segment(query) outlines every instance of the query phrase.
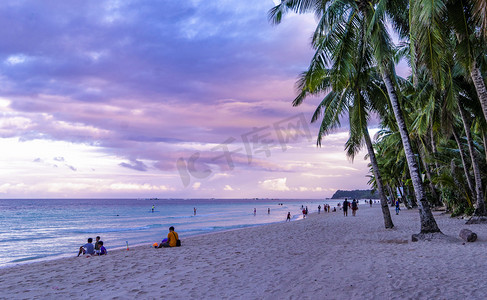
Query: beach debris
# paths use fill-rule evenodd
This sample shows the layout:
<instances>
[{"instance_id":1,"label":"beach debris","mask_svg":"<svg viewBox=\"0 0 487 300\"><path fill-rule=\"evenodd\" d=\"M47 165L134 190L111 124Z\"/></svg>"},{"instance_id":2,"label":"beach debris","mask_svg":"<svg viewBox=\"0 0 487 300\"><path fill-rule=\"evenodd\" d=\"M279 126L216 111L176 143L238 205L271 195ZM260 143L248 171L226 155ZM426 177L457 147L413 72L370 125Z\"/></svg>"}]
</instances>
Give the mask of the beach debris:
<instances>
[{"instance_id":1,"label":"beach debris","mask_svg":"<svg viewBox=\"0 0 487 300\"><path fill-rule=\"evenodd\" d=\"M468 229L462 229L459 234L460 237L464 240L468 242L472 242L476 241L477 237L477 234Z\"/></svg>"},{"instance_id":2,"label":"beach debris","mask_svg":"<svg viewBox=\"0 0 487 300\"><path fill-rule=\"evenodd\" d=\"M126 248L127 246L126 250L129 251L129 248L128 241L126 241Z\"/></svg>"}]
</instances>

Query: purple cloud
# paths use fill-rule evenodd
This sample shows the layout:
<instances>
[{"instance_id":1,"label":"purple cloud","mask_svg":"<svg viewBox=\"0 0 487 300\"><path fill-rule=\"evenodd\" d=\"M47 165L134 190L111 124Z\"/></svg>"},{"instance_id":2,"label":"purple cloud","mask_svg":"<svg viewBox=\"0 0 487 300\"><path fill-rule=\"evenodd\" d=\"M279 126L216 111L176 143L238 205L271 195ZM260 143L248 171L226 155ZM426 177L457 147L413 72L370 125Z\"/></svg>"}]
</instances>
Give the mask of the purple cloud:
<instances>
[{"instance_id":1,"label":"purple cloud","mask_svg":"<svg viewBox=\"0 0 487 300\"><path fill-rule=\"evenodd\" d=\"M147 167L143 162L136 160L132 160L130 161L132 162L128 163L123 162L119 164L120 166L131 169L139 171L143 171L143 172L147 171Z\"/></svg>"},{"instance_id":2,"label":"purple cloud","mask_svg":"<svg viewBox=\"0 0 487 300\"><path fill-rule=\"evenodd\" d=\"M226 159L216 159L212 148L230 138L237 140L231 147L242 150L231 157L235 172L296 173L305 171L305 167L286 167L280 164L274 151L268 158L266 152L254 153L250 164L242 136L256 128L266 127L301 113L309 120L319 99L309 99L297 109L290 106L295 95L294 84L299 73L306 69L312 54L308 41L315 26L312 16L291 16L278 27L269 25L266 12L274 5L272 1L120 1L116 2L96 1L23 1L5 0L0 7L0 27L9 29L0 31L0 98L10 101L2 118L10 120L0 130L0 137L27 141L40 139L96 146L96 151L122 161L109 164L143 172L171 175L174 181L178 172L176 163L180 157L186 162L195 153L200 153L196 167L200 170L211 169L214 182L225 178L215 179L216 174L232 171ZM318 123L309 126L312 138L308 145L314 146ZM43 157L54 157L54 162L62 162L62 153L56 151ZM303 138L288 141L289 146L303 147ZM255 181L255 176L247 175L238 182ZM77 172L76 167L66 164L67 168ZM278 144L274 150L283 153Z\"/></svg>"}]
</instances>

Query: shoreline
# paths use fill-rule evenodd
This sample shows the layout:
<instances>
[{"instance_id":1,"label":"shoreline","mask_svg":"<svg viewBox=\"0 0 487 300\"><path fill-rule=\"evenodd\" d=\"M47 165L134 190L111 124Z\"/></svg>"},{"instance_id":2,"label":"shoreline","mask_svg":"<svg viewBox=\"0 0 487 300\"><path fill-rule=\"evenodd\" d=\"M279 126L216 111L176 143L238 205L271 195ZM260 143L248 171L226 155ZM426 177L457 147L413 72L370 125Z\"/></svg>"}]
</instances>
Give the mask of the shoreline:
<instances>
[{"instance_id":1,"label":"shoreline","mask_svg":"<svg viewBox=\"0 0 487 300\"><path fill-rule=\"evenodd\" d=\"M483 270L487 265L487 255L484 250L487 243L487 225L464 225L465 221L434 213L441 231L453 239L411 242L411 235L420 231L418 210L402 210L398 216L393 215L395 228L385 230L379 205L361 205L356 217L344 217L341 211L326 213L312 213L306 219L292 222L283 222L187 237L181 236L182 248L156 249L146 245L111 251L106 257L73 257L0 268L0 284L5 287L3 297L12 299L70 297L75 299L98 296L114 299L158 298L162 295L176 299L213 299L217 298L274 299L424 299L432 298L453 299L464 297L483 299L487 290L483 282ZM463 227L478 233L478 241L465 244L457 235Z\"/></svg>"},{"instance_id":2,"label":"shoreline","mask_svg":"<svg viewBox=\"0 0 487 300\"><path fill-rule=\"evenodd\" d=\"M47 256L40 258L26 259L22 261L8 263L4 265L0 265L0 270L5 269L11 268L22 265L27 265L66 259L76 257L76 250L71 254L63 253L65 254L58 254L51 256ZM226 229L219 231L196 234L191 235L184 237L184 240L196 237L234 231L239 230L243 230L256 227L266 226L274 224L279 224L283 221L278 221L270 223L262 224L250 224L243 227L237 228ZM139 244L129 245L129 249L136 249L142 247L146 247L152 245L148 243L137 243ZM127 251L125 246L121 247L112 248L106 249L111 253L117 251ZM298 216L295 220L290 220L293 222L303 220L302 216ZM310 215L316 214L318 213L310 213ZM160 238L162 239L166 237L165 236Z\"/></svg>"}]
</instances>

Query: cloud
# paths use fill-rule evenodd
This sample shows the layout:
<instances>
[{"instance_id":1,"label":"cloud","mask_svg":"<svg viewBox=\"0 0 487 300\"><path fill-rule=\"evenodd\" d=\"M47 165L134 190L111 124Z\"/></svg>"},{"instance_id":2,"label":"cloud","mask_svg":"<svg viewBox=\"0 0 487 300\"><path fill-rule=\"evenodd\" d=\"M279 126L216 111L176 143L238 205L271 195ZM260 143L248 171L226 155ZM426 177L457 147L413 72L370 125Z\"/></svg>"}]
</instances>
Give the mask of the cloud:
<instances>
[{"instance_id":1,"label":"cloud","mask_svg":"<svg viewBox=\"0 0 487 300\"><path fill-rule=\"evenodd\" d=\"M77 168L73 167L75 166L67 165L68 164L64 165L69 168L69 169L73 171L77 171Z\"/></svg>"},{"instance_id":2,"label":"cloud","mask_svg":"<svg viewBox=\"0 0 487 300\"><path fill-rule=\"evenodd\" d=\"M268 190L277 191L288 191L290 190L288 186L286 184L287 178L278 178L274 179L270 179L259 182L259 186L264 189Z\"/></svg>"},{"instance_id":3,"label":"cloud","mask_svg":"<svg viewBox=\"0 0 487 300\"><path fill-rule=\"evenodd\" d=\"M127 183L112 183L114 184L110 184L109 188L113 190L127 190L132 191L136 190L141 191L167 191L174 190L174 189L165 185L153 185L149 184Z\"/></svg>"},{"instance_id":4,"label":"cloud","mask_svg":"<svg viewBox=\"0 0 487 300\"><path fill-rule=\"evenodd\" d=\"M313 52L308 41L316 25L313 16L289 14L280 26L271 26L267 19L267 12L274 2L254 0L243 2L226 0L210 1L99 1L51 2L5 0L0 7L0 26L12 29L0 31L0 145L11 153L1 161L16 178L0 178L15 187L23 183L37 190L8 189L13 193L37 195L44 191L61 196L70 196L70 188L63 189L62 185L100 195L115 196L165 190L173 197L214 196L231 190L248 191L249 196L281 190L300 195L313 194L312 186L327 185L337 186L342 176L361 176L368 168L362 164L349 166L342 153L346 129L325 138L323 148L317 149L314 141L319 124L307 124L320 98L311 98L295 109L290 104L295 96L294 84L299 73L306 69ZM300 128L282 121L302 116L305 121ZM230 139L228 150L232 152L230 161L223 151L223 144ZM286 142L279 140L275 125L283 125L281 133ZM35 184L42 179L28 174L44 174L46 182ZM181 172L186 172L187 187L183 186ZM190 158L197 153L198 157L190 168ZM287 184L294 186L308 188L301 192ZM303 179L302 173L314 174ZM86 178L93 178L94 182L85 182ZM181 157L183 164L176 164Z\"/></svg>"},{"instance_id":5,"label":"cloud","mask_svg":"<svg viewBox=\"0 0 487 300\"><path fill-rule=\"evenodd\" d=\"M136 160L132 160L130 161L132 162L128 163L123 162L119 164L120 166L131 169L139 171L147 171L147 166L141 161Z\"/></svg>"}]
</instances>

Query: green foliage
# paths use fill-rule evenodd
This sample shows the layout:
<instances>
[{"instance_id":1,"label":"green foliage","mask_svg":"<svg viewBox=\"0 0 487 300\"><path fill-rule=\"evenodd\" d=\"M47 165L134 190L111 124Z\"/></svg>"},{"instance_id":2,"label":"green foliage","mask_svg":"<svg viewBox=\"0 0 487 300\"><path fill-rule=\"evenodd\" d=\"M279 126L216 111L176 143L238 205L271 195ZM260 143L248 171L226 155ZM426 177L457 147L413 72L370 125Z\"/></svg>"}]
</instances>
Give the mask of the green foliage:
<instances>
[{"instance_id":1,"label":"green foliage","mask_svg":"<svg viewBox=\"0 0 487 300\"><path fill-rule=\"evenodd\" d=\"M309 96L321 96L311 122L320 122L317 143L320 147L324 136L339 128L347 115L349 123L349 138L345 145L347 156L352 159L363 146L370 121L379 118L380 128L373 146L377 159L377 174L381 175L383 189L394 196L397 187L403 187L411 191L413 186L422 186L429 201L439 205L441 200L456 215L474 213L474 205L479 206L478 199L482 197L477 191L478 184L487 197L487 164L485 147L487 143L487 123L482 111L481 103L487 103L481 97L473 83L472 70L477 70L477 79L487 79L487 18L483 12L487 12L487 4L479 8L473 4L486 1L471 1L423 0L414 1L396 0L282 0L269 14L269 19L276 24L280 23L285 13L314 13L318 22L311 41L315 54L307 71L302 74L297 84L298 96L294 99L293 106L300 105ZM401 58L406 59L412 70L411 76L406 80L395 75L394 65ZM399 47L393 44L385 25L386 21L401 39ZM398 116L393 113L391 104L395 107L400 106L404 120L398 123ZM340 194L332 197L371 198L367 196ZM376 188L378 179L372 174L369 184ZM405 154L404 145L411 148L414 158ZM410 170L412 159L417 163L419 171ZM410 172L425 175L421 182ZM459 113L459 107L465 110L464 118ZM407 134L410 138L401 137L399 128L403 136ZM388 83L386 90L384 80Z\"/></svg>"},{"instance_id":2,"label":"green foliage","mask_svg":"<svg viewBox=\"0 0 487 300\"><path fill-rule=\"evenodd\" d=\"M380 199L379 195L378 194L374 194L373 190L337 190L334 194L331 199L341 199L345 198L358 199Z\"/></svg>"},{"instance_id":3,"label":"green foliage","mask_svg":"<svg viewBox=\"0 0 487 300\"><path fill-rule=\"evenodd\" d=\"M475 211L474 207L471 206L467 207L464 211L464 212L467 216L471 216L474 212Z\"/></svg>"},{"instance_id":4,"label":"green foliage","mask_svg":"<svg viewBox=\"0 0 487 300\"><path fill-rule=\"evenodd\" d=\"M461 206L459 206L454 209L452 214L451 215L452 218L455 217L459 216L463 214L465 210L465 208L462 204Z\"/></svg>"}]
</instances>

